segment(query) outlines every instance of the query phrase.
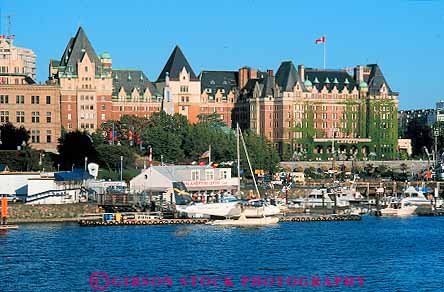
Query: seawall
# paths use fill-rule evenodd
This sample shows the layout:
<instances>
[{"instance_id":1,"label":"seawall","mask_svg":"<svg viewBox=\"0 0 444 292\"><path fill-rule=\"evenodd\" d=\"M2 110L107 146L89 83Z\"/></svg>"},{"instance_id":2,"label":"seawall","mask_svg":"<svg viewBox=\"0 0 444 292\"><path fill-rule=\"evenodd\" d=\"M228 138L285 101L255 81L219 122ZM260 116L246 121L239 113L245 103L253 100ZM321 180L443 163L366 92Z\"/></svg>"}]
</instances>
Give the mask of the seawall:
<instances>
[{"instance_id":1,"label":"seawall","mask_svg":"<svg viewBox=\"0 0 444 292\"><path fill-rule=\"evenodd\" d=\"M8 223L22 223L67 222L75 222L81 214L90 213L96 213L98 208L97 204L79 203L77 204L51 205L36 205L14 204L10 204L8 209L9 213L8 219Z\"/></svg>"}]
</instances>

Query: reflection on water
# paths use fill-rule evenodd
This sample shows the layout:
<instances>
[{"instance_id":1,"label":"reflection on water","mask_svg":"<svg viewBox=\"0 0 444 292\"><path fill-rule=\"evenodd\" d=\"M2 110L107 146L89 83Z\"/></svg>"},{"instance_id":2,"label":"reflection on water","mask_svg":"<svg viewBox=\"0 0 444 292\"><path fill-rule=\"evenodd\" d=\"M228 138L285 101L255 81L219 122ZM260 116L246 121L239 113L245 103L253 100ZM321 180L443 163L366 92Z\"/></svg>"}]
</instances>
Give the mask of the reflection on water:
<instances>
[{"instance_id":1,"label":"reflection on water","mask_svg":"<svg viewBox=\"0 0 444 292\"><path fill-rule=\"evenodd\" d=\"M92 291L89 280L92 272L105 271L111 276L140 276L144 275L171 276L176 282L180 277L203 276L232 276L237 285L227 291L245 291L253 288L241 286L241 277L263 276L274 277L327 276L344 275L365 276L365 286L353 291L444 291L444 285L441 276L444 272L444 244L441 227L444 223L444 218L416 217L406 219L369 217L357 222L323 222L287 223L257 228L243 228L202 225L123 226L81 228L75 224L25 224L0 236L0 280L0 291ZM301 287L255 287L253 291L300 291ZM105 291L151 291L129 287L111 287ZM174 286L154 289L156 291L190 291L182 287ZM191 291L221 291L220 287L194 287ZM304 287L304 291L325 291L317 287ZM327 291L343 291L344 287L332 287Z\"/></svg>"}]
</instances>

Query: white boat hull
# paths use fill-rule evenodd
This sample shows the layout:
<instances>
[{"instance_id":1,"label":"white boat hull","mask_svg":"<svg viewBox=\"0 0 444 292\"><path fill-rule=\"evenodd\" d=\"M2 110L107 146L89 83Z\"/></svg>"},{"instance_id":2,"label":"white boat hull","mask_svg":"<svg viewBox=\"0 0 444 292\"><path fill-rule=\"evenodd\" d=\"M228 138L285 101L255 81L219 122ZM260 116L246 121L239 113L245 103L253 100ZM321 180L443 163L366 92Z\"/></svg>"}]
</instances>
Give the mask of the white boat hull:
<instances>
[{"instance_id":1,"label":"white boat hull","mask_svg":"<svg viewBox=\"0 0 444 292\"><path fill-rule=\"evenodd\" d=\"M383 217L390 216L396 216L401 217L410 216L414 214L416 209L417 209L417 206L407 206L399 209L391 208L386 208L381 210L381 216L385 216Z\"/></svg>"},{"instance_id":2,"label":"white boat hull","mask_svg":"<svg viewBox=\"0 0 444 292\"><path fill-rule=\"evenodd\" d=\"M235 220L231 219L214 221L210 223L211 225L222 226L260 226L277 224L279 222L279 218L275 217L252 218L246 218L242 215L239 219Z\"/></svg>"},{"instance_id":3,"label":"white boat hull","mask_svg":"<svg viewBox=\"0 0 444 292\"><path fill-rule=\"evenodd\" d=\"M178 209L178 211L193 215L203 215L221 217L239 217L241 212L237 202L231 202L229 203L217 203L203 204L193 205Z\"/></svg>"}]
</instances>

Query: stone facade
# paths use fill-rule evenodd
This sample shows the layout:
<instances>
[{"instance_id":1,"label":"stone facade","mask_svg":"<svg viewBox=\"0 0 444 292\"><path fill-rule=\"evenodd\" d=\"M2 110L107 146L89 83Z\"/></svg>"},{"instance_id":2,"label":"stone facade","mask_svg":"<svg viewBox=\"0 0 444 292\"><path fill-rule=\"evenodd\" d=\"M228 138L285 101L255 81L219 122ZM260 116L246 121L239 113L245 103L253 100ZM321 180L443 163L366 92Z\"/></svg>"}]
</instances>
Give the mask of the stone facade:
<instances>
[{"instance_id":1,"label":"stone facade","mask_svg":"<svg viewBox=\"0 0 444 292\"><path fill-rule=\"evenodd\" d=\"M378 65L356 66L353 78L346 70L325 70L306 68L301 64L297 70L291 61L284 61L280 66L276 74L271 70L263 72L248 68L241 68L239 72L241 89L234 116L242 128L248 128L272 141L284 158L305 159L326 159L332 156L332 150L346 159L375 156L375 158L390 159L395 158L397 149L397 119L398 93L391 90Z\"/></svg>"},{"instance_id":2,"label":"stone facade","mask_svg":"<svg viewBox=\"0 0 444 292\"><path fill-rule=\"evenodd\" d=\"M31 147L42 150L56 152L57 150L58 139L61 133L60 114L60 92L58 86L42 85L32 83L28 84L0 84L0 123L9 122L18 127L22 126L30 131L31 141ZM22 76L15 76L21 83L25 78Z\"/></svg>"},{"instance_id":3,"label":"stone facade","mask_svg":"<svg viewBox=\"0 0 444 292\"><path fill-rule=\"evenodd\" d=\"M20 74L28 77L35 80L36 76L36 55L31 49L17 47L13 45L14 37L12 36L0 36L0 71L3 75L0 79L0 84L19 84L22 79L13 77L12 75L7 78L5 74L13 74L17 75Z\"/></svg>"}]
</instances>

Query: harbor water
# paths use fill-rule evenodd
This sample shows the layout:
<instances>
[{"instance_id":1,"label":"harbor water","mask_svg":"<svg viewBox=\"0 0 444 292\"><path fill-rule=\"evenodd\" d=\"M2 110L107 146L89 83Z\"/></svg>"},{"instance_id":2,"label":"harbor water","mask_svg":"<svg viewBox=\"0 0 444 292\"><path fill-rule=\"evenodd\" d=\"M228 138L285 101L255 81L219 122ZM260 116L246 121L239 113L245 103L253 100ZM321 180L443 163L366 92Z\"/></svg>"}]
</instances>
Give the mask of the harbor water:
<instances>
[{"instance_id":1,"label":"harbor water","mask_svg":"<svg viewBox=\"0 0 444 292\"><path fill-rule=\"evenodd\" d=\"M202 225L117 226L103 227L80 227L76 224L20 224L20 229L0 235L0 291L177 291L444 291L444 254L443 217L378 218L365 216L362 221L285 223L259 228L236 228Z\"/></svg>"}]
</instances>

